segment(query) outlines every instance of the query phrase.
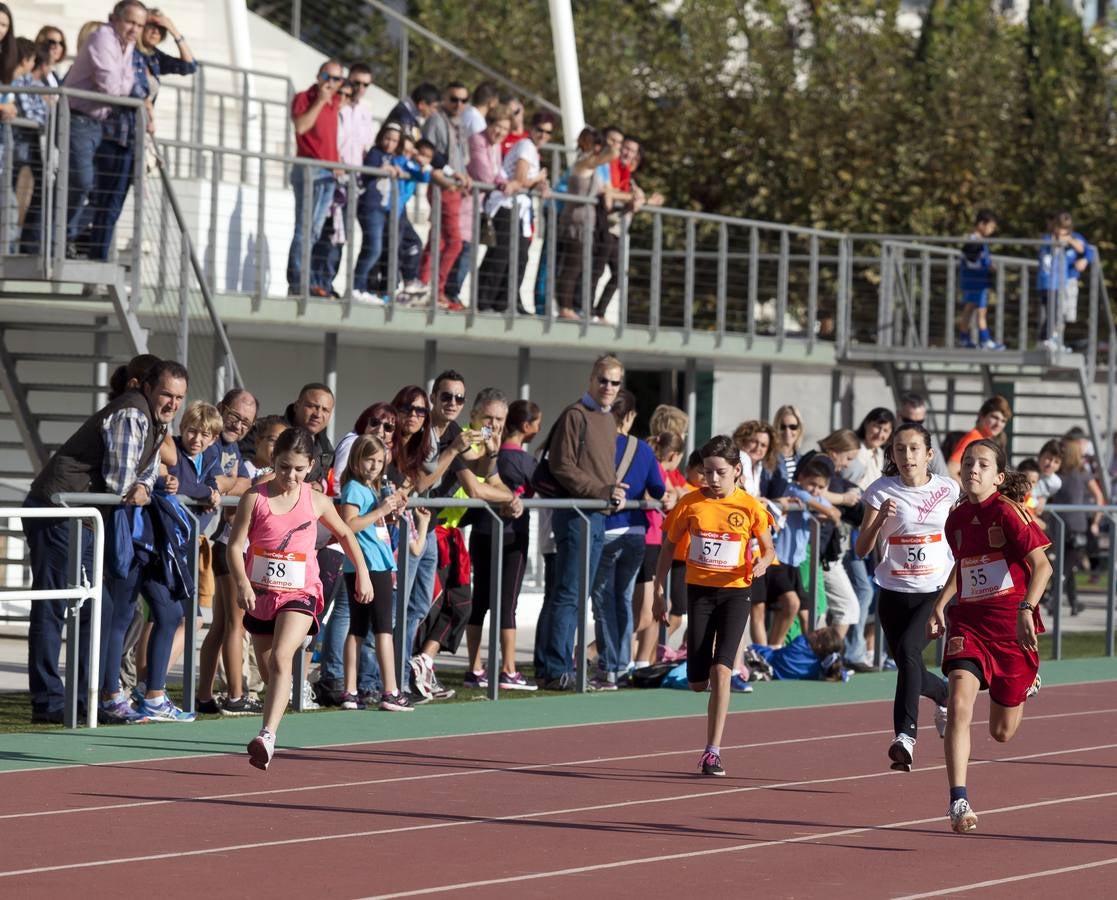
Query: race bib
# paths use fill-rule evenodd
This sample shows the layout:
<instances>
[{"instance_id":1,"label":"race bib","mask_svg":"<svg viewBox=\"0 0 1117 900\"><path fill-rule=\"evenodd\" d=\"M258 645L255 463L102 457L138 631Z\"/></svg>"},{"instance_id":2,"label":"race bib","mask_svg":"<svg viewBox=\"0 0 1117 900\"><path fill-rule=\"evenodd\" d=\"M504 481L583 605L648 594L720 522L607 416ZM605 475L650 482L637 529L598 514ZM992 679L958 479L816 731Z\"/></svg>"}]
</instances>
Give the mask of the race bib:
<instances>
[{"instance_id":1,"label":"race bib","mask_svg":"<svg viewBox=\"0 0 1117 900\"><path fill-rule=\"evenodd\" d=\"M961 600L970 602L993 598L1011 593L1014 586L1007 562L1001 552L965 558L960 562L961 582Z\"/></svg>"},{"instance_id":2,"label":"race bib","mask_svg":"<svg viewBox=\"0 0 1117 900\"><path fill-rule=\"evenodd\" d=\"M948 549L941 533L919 535L894 535L888 538L887 558L891 568L891 574L898 577L914 577L933 576L945 571Z\"/></svg>"},{"instance_id":3,"label":"race bib","mask_svg":"<svg viewBox=\"0 0 1117 900\"><path fill-rule=\"evenodd\" d=\"M301 590L305 588L306 572L306 554L283 551L271 551L261 548L253 548L250 573L250 581L254 586L263 590L276 591Z\"/></svg>"},{"instance_id":4,"label":"race bib","mask_svg":"<svg viewBox=\"0 0 1117 900\"><path fill-rule=\"evenodd\" d=\"M698 567L717 570L730 570L741 566L741 554L742 536L737 534L702 531L695 535L691 535L688 556L689 561Z\"/></svg>"}]
</instances>

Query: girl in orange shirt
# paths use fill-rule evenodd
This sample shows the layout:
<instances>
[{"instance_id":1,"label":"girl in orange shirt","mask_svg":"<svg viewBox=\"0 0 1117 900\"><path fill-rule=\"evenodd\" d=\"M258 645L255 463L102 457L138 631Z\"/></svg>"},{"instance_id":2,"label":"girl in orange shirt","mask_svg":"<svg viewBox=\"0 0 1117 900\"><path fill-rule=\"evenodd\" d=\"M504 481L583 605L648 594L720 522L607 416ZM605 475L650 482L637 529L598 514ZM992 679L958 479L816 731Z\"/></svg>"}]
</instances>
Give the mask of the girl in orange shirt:
<instances>
[{"instance_id":1,"label":"girl in orange shirt","mask_svg":"<svg viewBox=\"0 0 1117 900\"><path fill-rule=\"evenodd\" d=\"M749 591L753 578L762 575L775 556L770 531L771 517L761 504L737 486L741 473L740 453L730 437L718 435L701 447L706 486L683 497L668 517L655 576L653 613L658 620L665 620L667 612L665 585L677 544L689 538L686 566L688 624L687 680L692 692L711 691L707 721L707 745L698 766L703 775L724 776L720 747L730 699L730 682L736 654L747 624L750 608ZM758 560L750 560L749 544L752 537L758 541L761 553Z\"/></svg>"}]
</instances>

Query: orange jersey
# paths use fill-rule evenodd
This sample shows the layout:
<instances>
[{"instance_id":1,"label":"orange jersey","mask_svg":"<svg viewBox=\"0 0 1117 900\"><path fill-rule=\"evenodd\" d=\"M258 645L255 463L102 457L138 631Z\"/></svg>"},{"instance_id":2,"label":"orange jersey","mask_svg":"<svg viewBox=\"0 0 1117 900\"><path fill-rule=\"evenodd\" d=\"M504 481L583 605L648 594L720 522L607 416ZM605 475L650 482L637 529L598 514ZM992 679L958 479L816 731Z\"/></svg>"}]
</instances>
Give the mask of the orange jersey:
<instances>
[{"instance_id":1,"label":"orange jersey","mask_svg":"<svg viewBox=\"0 0 1117 900\"><path fill-rule=\"evenodd\" d=\"M750 539L757 538L768 531L773 520L763 505L740 488L736 488L730 496L722 499L710 499L701 491L695 491L685 496L671 512L664 526L665 536L676 544L688 539L686 581L690 584L731 588L749 587L752 581L752 561L748 551Z\"/></svg>"},{"instance_id":2,"label":"orange jersey","mask_svg":"<svg viewBox=\"0 0 1117 900\"><path fill-rule=\"evenodd\" d=\"M689 551L689 534L684 534L676 543L673 559L679 562L685 562ZM684 479L682 487L686 489L686 495L702 489L692 484Z\"/></svg>"}]
</instances>

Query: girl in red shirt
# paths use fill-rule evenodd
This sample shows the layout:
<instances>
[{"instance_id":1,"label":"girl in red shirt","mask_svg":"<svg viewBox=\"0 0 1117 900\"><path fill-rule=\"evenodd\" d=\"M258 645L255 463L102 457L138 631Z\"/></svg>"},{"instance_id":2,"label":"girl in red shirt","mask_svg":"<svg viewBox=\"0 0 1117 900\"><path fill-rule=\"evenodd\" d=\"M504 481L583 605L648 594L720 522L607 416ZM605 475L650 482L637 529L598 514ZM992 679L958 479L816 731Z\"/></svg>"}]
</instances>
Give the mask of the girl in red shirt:
<instances>
[{"instance_id":1,"label":"girl in red shirt","mask_svg":"<svg viewBox=\"0 0 1117 900\"><path fill-rule=\"evenodd\" d=\"M989 728L992 738L1003 743L1013 738L1023 718L1023 702L1039 690L1038 634L1044 630L1037 608L1052 573L1044 551L1050 542L1023 506L1005 496L1021 475L1007 472L1005 451L993 440L983 439L972 442L965 450L961 470L963 499L949 514L944 531L956 561L951 578L944 587L927 626L931 639L946 634L943 670L949 680L948 718L945 736L947 771L950 789L949 819L955 833L975 831L978 819L967 798L966 780L970 749L970 729L977 692L988 688L991 702Z\"/></svg>"}]
</instances>

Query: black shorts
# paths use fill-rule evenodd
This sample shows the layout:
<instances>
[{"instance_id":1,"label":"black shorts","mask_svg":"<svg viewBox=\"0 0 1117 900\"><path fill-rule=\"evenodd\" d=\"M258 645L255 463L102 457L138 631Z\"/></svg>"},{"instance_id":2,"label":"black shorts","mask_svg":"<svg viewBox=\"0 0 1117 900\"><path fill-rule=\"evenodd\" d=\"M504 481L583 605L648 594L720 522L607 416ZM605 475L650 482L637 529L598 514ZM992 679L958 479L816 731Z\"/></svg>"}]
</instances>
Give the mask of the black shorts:
<instances>
[{"instance_id":1,"label":"black shorts","mask_svg":"<svg viewBox=\"0 0 1117 900\"><path fill-rule=\"evenodd\" d=\"M783 564L768 568L765 574L767 581L767 597L774 602L785 593L794 593L798 595L801 604L805 604L807 600L806 590L803 584L799 567Z\"/></svg>"},{"instance_id":2,"label":"black shorts","mask_svg":"<svg viewBox=\"0 0 1117 900\"><path fill-rule=\"evenodd\" d=\"M213 572L216 577L226 576L231 574L227 560L228 544L223 542L215 542L212 546L212 550L211 555Z\"/></svg>"},{"instance_id":3,"label":"black shorts","mask_svg":"<svg viewBox=\"0 0 1117 900\"><path fill-rule=\"evenodd\" d=\"M643 562L640 569L637 574L636 581L637 585L649 583L653 581L660 551L662 545L654 544L646 544L644 552Z\"/></svg>"},{"instance_id":4,"label":"black shorts","mask_svg":"<svg viewBox=\"0 0 1117 900\"><path fill-rule=\"evenodd\" d=\"M311 621L307 634L312 637L319 632L319 622L315 613L318 602L317 598L309 595L302 595L287 602L276 612L295 612L307 615ZM249 612L245 612L243 622L246 632L257 635L273 635L275 631L275 619L258 619Z\"/></svg>"},{"instance_id":5,"label":"black shorts","mask_svg":"<svg viewBox=\"0 0 1117 900\"><path fill-rule=\"evenodd\" d=\"M393 633L394 578L392 570L368 572L373 590L373 601L368 604L362 604L355 601L356 572L344 572L344 578L347 589L350 614L349 634L363 639L368 635L371 628L373 634Z\"/></svg>"},{"instance_id":6,"label":"black shorts","mask_svg":"<svg viewBox=\"0 0 1117 900\"><path fill-rule=\"evenodd\" d=\"M768 573L772 569L768 569L763 575L753 578L750 588L750 593L751 603L753 607L759 604L767 604L769 589Z\"/></svg>"},{"instance_id":7,"label":"black shorts","mask_svg":"<svg viewBox=\"0 0 1117 900\"><path fill-rule=\"evenodd\" d=\"M686 581L686 561L673 560L670 569L669 593L670 615L680 617L688 613L688 587Z\"/></svg>"},{"instance_id":8,"label":"black shorts","mask_svg":"<svg viewBox=\"0 0 1117 900\"><path fill-rule=\"evenodd\" d=\"M721 588L690 584L687 586L688 602L688 637L687 678L689 683L700 683L708 680L711 667L716 663L732 669L747 625L750 611L750 593L748 588Z\"/></svg>"}]
</instances>

